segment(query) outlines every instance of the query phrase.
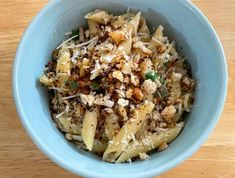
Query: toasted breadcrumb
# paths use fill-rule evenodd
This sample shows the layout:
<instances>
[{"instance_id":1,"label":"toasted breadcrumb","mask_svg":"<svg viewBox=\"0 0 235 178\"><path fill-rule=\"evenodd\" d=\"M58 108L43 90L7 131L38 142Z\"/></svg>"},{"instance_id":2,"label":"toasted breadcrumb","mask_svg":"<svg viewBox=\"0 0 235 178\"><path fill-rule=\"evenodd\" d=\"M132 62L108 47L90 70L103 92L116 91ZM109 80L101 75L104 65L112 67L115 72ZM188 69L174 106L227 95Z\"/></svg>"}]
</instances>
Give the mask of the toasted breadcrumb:
<instances>
[{"instance_id":1,"label":"toasted breadcrumb","mask_svg":"<svg viewBox=\"0 0 235 178\"><path fill-rule=\"evenodd\" d=\"M145 92L151 94L155 93L155 92L157 88L157 87L156 83L149 79L147 80L145 80L141 87Z\"/></svg>"}]
</instances>

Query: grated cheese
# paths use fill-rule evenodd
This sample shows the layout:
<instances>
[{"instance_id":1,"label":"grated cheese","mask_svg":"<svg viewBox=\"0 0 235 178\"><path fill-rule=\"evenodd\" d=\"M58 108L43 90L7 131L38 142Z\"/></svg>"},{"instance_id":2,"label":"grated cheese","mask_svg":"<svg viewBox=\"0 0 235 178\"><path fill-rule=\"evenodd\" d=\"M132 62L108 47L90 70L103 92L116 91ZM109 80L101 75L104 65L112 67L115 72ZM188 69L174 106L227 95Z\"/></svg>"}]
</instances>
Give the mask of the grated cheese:
<instances>
[{"instance_id":1,"label":"grated cheese","mask_svg":"<svg viewBox=\"0 0 235 178\"><path fill-rule=\"evenodd\" d=\"M74 98L78 96L79 95L70 95L72 96L63 97L64 100Z\"/></svg>"},{"instance_id":2,"label":"grated cheese","mask_svg":"<svg viewBox=\"0 0 235 178\"><path fill-rule=\"evenodd\" d=\"M79 36L77 35L74 36L68 39L59 45L56 49L59 49L60 48L65 44L71 40Z\"/></svg>"},{"instance_id":3,"label":"grated cheese","mask_svg":"<svg viewBox=\"0 0 235 178\"><path fill-rule=\"evenodd\" d=\"M66 47L67 49L71 48L75 48L75 47L79 48L83 46L87 45L93 42L98 41L98 36L93 37L95 38L90 39L90 40L83 43L81 43L77 45L72 46L68 46Z\"/></svg>"}]
</instances>

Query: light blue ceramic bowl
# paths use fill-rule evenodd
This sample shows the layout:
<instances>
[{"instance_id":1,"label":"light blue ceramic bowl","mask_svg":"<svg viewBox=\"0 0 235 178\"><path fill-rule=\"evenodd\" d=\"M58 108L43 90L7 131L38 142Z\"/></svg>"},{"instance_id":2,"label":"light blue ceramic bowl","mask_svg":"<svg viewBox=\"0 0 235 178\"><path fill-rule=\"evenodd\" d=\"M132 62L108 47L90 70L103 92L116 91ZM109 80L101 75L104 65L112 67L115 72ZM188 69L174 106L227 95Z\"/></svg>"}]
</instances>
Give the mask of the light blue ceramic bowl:
<instances>
[{"instance_id":1,"label":"light blue ceramic bowl","mask_svg":"<svg viewBox=\"0 0 235 178\"><path fill-rule=\"evenodd\" d=\"M37 16L30 25L26 31L19 45L15 59L13 75L13 83L14 95L17 109L23 125L34 142L47 156L59 165L68 170L81 176L98 178L115 177L129 178L150 177L159 174L179 164L195 152L201 145L209 135L215 126L222 111L226 96L227 82L227 75L226 62L222 46L215 31L206 18L190 1L184 0L178 0L173 2L172 0L121 0L117 1L105 0L52 0ZM53 50L64 38L64 33L80 25L86 24L83 18L85 13L95 8L102 8L112 12L119 14L126 11L128 7L135 10L141 10L148 21L148 23L155 27L160 24L164 25L168 36L178 44L178 50L186 56L191 64L194 77L197 79L197 86L195 94L195 104L193 109L186 119L186 125L179 137L171 144L167 150L159 153L153 154L149 160L136 162L129 164L114 164L103 162L96 156L81 150L78 150L65 140L62 134L54 126L48 110L48 99L46 90L39 84L38 79L42 72Z\"/></svg>"}]
</instances>

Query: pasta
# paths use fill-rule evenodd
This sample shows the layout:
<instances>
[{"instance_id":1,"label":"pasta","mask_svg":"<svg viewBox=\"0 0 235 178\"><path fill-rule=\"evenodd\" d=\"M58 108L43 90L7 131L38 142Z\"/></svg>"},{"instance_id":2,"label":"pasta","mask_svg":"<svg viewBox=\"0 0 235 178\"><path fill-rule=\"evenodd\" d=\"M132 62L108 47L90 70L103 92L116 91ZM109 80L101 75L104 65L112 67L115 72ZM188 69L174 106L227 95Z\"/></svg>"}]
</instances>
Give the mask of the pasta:
<instances>
[{"instance_id":1,"label":"pasta","mask_svg":"<svg viewBox=\"0 0 235 178\"><path fill-rule=\"evenodd\" d=\"M71 36L54 50L51 59L45 67L44 74L39 77L39 81L48 89L51 115L58 128L64 135L66 139L74 144L79 148L99 155L105 161L119 163L131 160L151 158L148 153L155 150L162 151L180 134L184 124L183 116L185 112L190 112L193 105L193 93L196 83L191 74L191 68L186 59L177 53L175 42L170 42L168 38L164 33L163 25L158 26L152 35L149 29L147 22L140 12L136 13L130 12L120 15L114 15L104 10L95 10L85 15L88 24L87 29L80 27L70 32Z\"/></svg>"},{"instance_id":2,"label":"pasta","mask_svg":"<svg viewBox=\"0 0 235 178\"><path fill-rule=\"evenodd\" d=\"M97 122L97 111L96 109L92 111L86 111L86 113L85 113L83 122L82 127L82 137L84 142L87 147L87 149L91 151L92 149L93 144L96 130Z\"/></svg>"},{"instance_id":3,"label":"pasta","mask_svg":"<svg viewBox=\"0 0 235 178\"><path fill-rule=\"evenodd\" d=\"M135 110L130 120L124 125L113 139L104 153L103 158L105 160L107 160L111 162L114 162L115 160L121 153L129 143L131 139L132 139L131 134L135 134L136 132L140 127L142 122L147 118L147 114L151 113L153 109L154 105L150 102L147 102L140 106L140 108Z\"/></svg>"},{"instance_id":4,"label":"pasta","mask_svg":"<svg viewBox=\"0 0 235 178\"><path fill-rule=\"evenodd\" d=\"M141 140L139 141L132 141L128 146L122 153L118 159L117 158L117 163L123 162L129 159L137 156L141 153L145 153L151 150L156 148L162 144L165 143L169 143L173 140L174 140L181 130L184 124L180 123L173 128L169 128L159 132L154 133L149 136L147 136Z\"/></svg>"}]
</instances>

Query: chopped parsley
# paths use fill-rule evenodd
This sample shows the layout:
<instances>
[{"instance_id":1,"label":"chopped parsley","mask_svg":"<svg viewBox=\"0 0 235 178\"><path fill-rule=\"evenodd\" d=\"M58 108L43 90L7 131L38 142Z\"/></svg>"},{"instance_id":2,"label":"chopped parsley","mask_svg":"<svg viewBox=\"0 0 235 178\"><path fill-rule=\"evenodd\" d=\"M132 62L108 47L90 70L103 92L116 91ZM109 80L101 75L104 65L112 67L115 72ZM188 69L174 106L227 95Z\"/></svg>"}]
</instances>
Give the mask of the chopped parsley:
<instances>
[{"instance_id":1,"label":"chopped parsley","mask_svg":"<svg viewBox=\"0 0 235 178\"><path fill-rule=\"evenodd\" d=\"M72 37L74 37L74 36L79 35L79 29L76 29L72 30L71 38ZM75 38L74 38L75 40L79 38L78 36Z\"/></svg>"},{"instance_id":2,"label":"chopped parsley","mask_svg":"<svg viewBox=\"0 0 235 178\"><path fill-rule=\"evenodd\" d=\"M145 74L146 81L148 79L152 79L150 80L155 81L157 79L158 75L156 72L149 72Z\"/></svg>"},{"instance_id":3,"label":"chopped parsley","mask_svg":"<svg viewBox=\"0 0 235 178\"><path fill-rule=\"evenodd\" d=\"M69 83L69 87L71 90L75 90L79 87L78 86L77 82L72 80L72 81L67 82Z\"/></svg>"},{"instance_id":4,"label":"chopped parsley","mask_svg":"<svg viewBox=\"0 0 235 178\"><path fill-rule=\"evenodd\" d=\"M167 90L163 90L162 92L161 90L161 95L163 99L167 99L169 96L169 94Z\"/></svg>"},{"instance_id":5,"label":"chopped parsley","mask_svg":"<svg viewBox=\"0 0 235 178\"><path fill-rule=\"evenodd\" d=\"M169 94L167 90L165 89L160 91L158 89L154 94L155 97L158 97L163 100L167 99L169 96Z\"/></svg>"},{"instance_id":6,"label":"chopped parsley","mask_svg":"<svg viewBox=\"0 0 235 178\"><path fill-rule=\"evenodd\" d=\"M100 86L98 82L94 81L93 81L91 85L91 89L94 90L99 90L100 88Z\"/></svg>"}]
</instances>

